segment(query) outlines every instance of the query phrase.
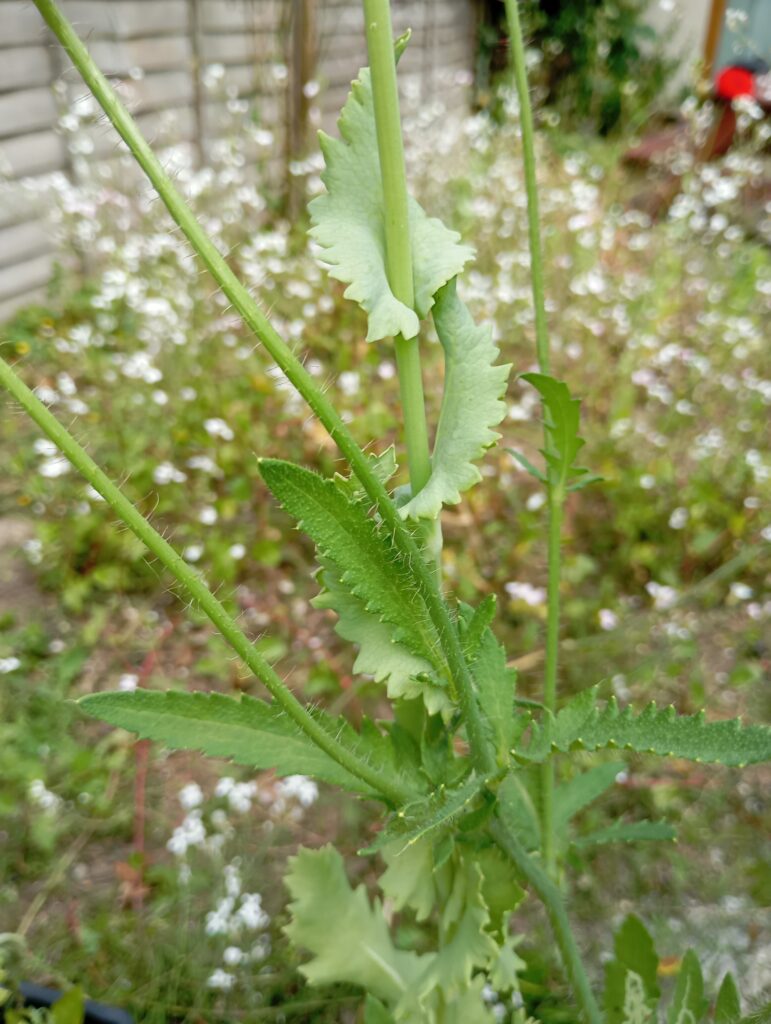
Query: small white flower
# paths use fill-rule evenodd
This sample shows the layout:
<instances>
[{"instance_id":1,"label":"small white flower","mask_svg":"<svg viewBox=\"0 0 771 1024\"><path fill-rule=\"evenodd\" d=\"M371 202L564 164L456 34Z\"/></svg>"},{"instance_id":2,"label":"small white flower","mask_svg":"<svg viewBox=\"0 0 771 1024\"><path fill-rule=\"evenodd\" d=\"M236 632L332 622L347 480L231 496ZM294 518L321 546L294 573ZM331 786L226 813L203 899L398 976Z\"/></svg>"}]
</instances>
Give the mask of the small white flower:
<instances>
[{"instance_id":1,"label":"small white flower","mask_svg":"<svg viewBox=\"0 0 771 1024\"><path fill-rule=\"evenodd\" d=\"M733 582L730 587L730 593L733 598L740 601L748 601L753 595L753 589L746 584L741 582Z\"/></svg>"},{"instance_id":2,"label":"small white flower","mask_svg":"<svg viewBox=\"0 0 771 1024\"><path fill-rule=\"evenodd\" d=\"M19 658L11 656L12 657L0 658L0 674L7 674L16 670L21 666L21 662Z\"/></svg>"},{"instance_id":3,"label":"small white flower","mask_svg":"<svg viewBox=\"0 0 771 1024\"><path fill-rule=\"evenodd\" d=\"M240 947L234 946L227 946L223 953L223 961L228 966L236 966L242 962L246 957L245 953Z\"/></svg>"},{"instance_id":4,"label":"small white flower","mask_svg":"<svg viewBox=\"0 0 771 1024\"><path fill-rule=\"evenodd\" d=\"M178 483L184 482L187 478L186 474L182 471L178 469L171 463L167 461L159 464L155 469L153 473L154 482L159 485L165 485L173 482Z\"/></svg>"},{"instance_id":5,"label":"small white flower","mask_svg":"<svg viewBox=\"0 0 771 1024\"><path fill-rule=\"evenodd\" d=\"M646 490L650 490L654 488L656 483L656 480L654 476L650 474L646 474L641 477L640 482L641 487Z\"/></svg>"},{"instance_id":6,"label":"small white flower","mask_svg":"<svg viewBox=\"0 0 771 1024\"><path fill-rule=\"evenodd\" d=\"M62 800L55 794L48 789L42 779L35 779L30 782L28 789L28 793L31 800L44 811L55 811L61 806Z\"/></svg>"},{"instance_id":7,"label":"small white flower","mask_svg":"<svg viewBox=\"0 0 771 1024\"><path fill-rule=\"evenodd\" d=\"M345 371L338 377L338 383L341 390L347 397L353 397L358 393L360 385L360 376L358 372L354 371Z\"/></svg>"},{"instance_id":8,"label":"small white flower","mask_svg":"<svg viewBox=\"0 0 771 1024\"><path fill-rule=\"evenodd\" d=\"M200 510L198 517L198 521L204 525L212 525L216 523L218 519L217 509L211 506L206 506Z\"/></svg>"},{"instance_id":9,"label":"small white flower","mask_svg":"<svg viewBox=\"0 0 771 1024\"><path fill-rule=\"evenodd\" d=\"M201 805L204 798L203 792L197 783L193 782L183 786L178 795L178 798L181 805L185 810L191 810Z\"/></svg>"},{"instance_id":10,"label":"small white flower","mask_svg":"<svg viewBox=\"0 0 771 1024\"><path fill-rule=\"evenodd\" d=\"M41 475L47 478L56 478L67 474L70 470L70 463L66 457L59 455L44 459L40 465L38 470Z\"/></svg>"},{"instance_id":11,"label":"small white flower","mask_svg":"<svg viewBox=\"0 0 771 1024\"><path fill-rule=\"evenodd\" d=\"M261 895L257 893L248 893L244 895L241 904L234 915L247 929L256 930L267 927L270 922L270 916L263 910L261 902Z\"/></svg>"},{"instance_id":12,"label":"small white flower","mask_svg":"<svg viewBox=\"0 0 771 1024\"><path fill-rule=\"evenodd\" d=\"M125 692L130 692L136 690L138 685L139 679L138 675L133 673L123 673L118 680L118 689Z\"/></svg>"},{"instance_id":13,"label":"small white flower","mask_svg":"<svg viewBox=\"0 0 771 1024\"><path fill-rule=\"evenodd\" d=\"M231 777L226 776L221 778L217 783L215 789L215 795L218 797L225 797L230 793L235 785L235 780Z\"/></svg>"},{"instance_id":14,"label":"small white flower","mask_svg":"<svg viewBox=\"0 0 771 1024\"><path fill-rule=\"evenodd\" d=\"M207 433L212 437L219 438L226 441L230 441L234 439L234 432L226 422L220 418L211 418L204 421L204 427Z\"/></svg>"},{"instance_id":15,"label":"small white flower","mask_svg":"<svg viewBox=\"0 0 771 1024\"><path fill-rule=\"evenodd\" d=\"M527 511L535 511L541 508L546 503L546 495L541 491L536 491L528 497L526 504Z\"/></svg>"},{"instance_id":16,"label":"small white flower","mask_svg":"<svg viewBox=\"0 0 771 1024\"><path fill-rule=\"evenodd\" d=\"M244 545L240 543L232 545L229 549L229 555L235 560L240 560L244 558L246 553L246 549Z\"/></svg>"},{"instance_id":17,"label":"small white flower","mask_svg":"<svg viewBox=\"0 0 771 1024\"><path fill-rule=\"evenodd\" d=\"M35 441L33 447L36 453L39 455L47 457L52 457L58 454L59 450L55 444L46 438L42 438Z\"/></svg>"},{"instance_id":18,"label":"small white flower","mask_svg":"<svg viewBox=\"0 0 771 1024\"><path fill-rule=\"evenodd\" d=\"M618 624L618 616L610 609L603 608L599 610L598 616L601 628L604 630L609 631L615 629Z\"/></svg>"},{"instance_id":19,"label":"small white flower","mask_svg":"<svg viewBox=\"0 0 771 1024\"><path fill-rule=\"evenodd\" d=\"M194 563L200 560L204 549L202 544L193 544L185 547L182 553L186 561Z\"/></svg>"},{"instance_id":20,"label":"small white flower","mask_svg":"<svg viewBox=\"0 0 771 1024\"><path fill-rule=\"evenodd\" d=\"M318 796L318 788L315 782L303 775L291 775L281 780L277 787L283 797L295 798L303 807L309 807L315 802Z\"/></svg>"},{"instance_id":21,"label":"small white flower","mask_svg":"<svg viewBox=\"0 0 771 1024\"><path fill-rule=\"evenodd\" d=\"M505 584L506 593L514 600L519 600L532 607L543 605L546 599L546 588L536 587L528 583L523 583L512 581Z\"/></svg>"},{"instance_id":22,"label":"small white flower","mask_svg":"<svg viewBox=\"0 0 771 1024\"><path fill-rule=\"evenodd\" d=\"M679 530L684 528L688 521L689 515L688 509L683 507L675 508L669 518L669 527L676 530Z\"/></svg>"},{"instance_id":23,"label":"small white flower","mask_svg":"<svg viewBox=\"0 0 771 1024\"><path fill-rule=\"evenodd\" d=\"M227 795L229 805L232 810L238 813L245 814L251 810L252 800L257 795L257 786L255 782L243 783L236 782L231 788Z\"/></svg>"},{"instance_id":24,"label":"small white flower","mask_svg":"<svg viewBox=\"0 0 771 1024\"><path fill-rule=\"evenodd\" d=\"M217 990L224 991L230 990L234 985L236 980L234 975L218 967L207 979L207 987Z\"/></svg>"},{"instance_id":25,"label":"small white flower","mask_svg":"<svg viewBox=\"0 0 771 1024\"><path fill-rule=\"evenodd\" d=\"M646 584L646 589L653 599L654 603L654 607L658 610L666 610L672 607L676 602L678 598L678 594L675 588L666 585L662 585L654 581L651 581Z\"/></svg>"}]
</instances>

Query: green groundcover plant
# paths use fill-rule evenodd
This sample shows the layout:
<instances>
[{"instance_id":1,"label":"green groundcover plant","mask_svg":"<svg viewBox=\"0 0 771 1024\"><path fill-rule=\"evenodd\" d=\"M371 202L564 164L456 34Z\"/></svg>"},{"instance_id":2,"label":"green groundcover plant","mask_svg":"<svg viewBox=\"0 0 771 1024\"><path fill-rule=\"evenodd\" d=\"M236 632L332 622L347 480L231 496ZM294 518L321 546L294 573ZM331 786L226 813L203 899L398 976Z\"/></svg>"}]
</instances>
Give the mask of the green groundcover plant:
<instances>
[{"instance_id":1,"label":"green groundcover plant","mask_svg":"<svg viewBox=\"0 0 771 1024\"><path fill-rule=\"evenodd\" d=\"M573 816L612 785L619 765L599 764L557 787L553 760L572 751L628 750L738 767L771 759L771 729L650 706L640 711L600 701L596 685L560 706L557 697L561 534L567 496L599 479L580 464L579 401L550 372L531 114L517 4L507 3L523 137L539 371L523 377L540 395L545 423L541 465L512 453L545 488L548 512L548 605L545 680L542 703L517 697L515 675L493 630L495 600L467 606L443 591L440 514L481 478L476 462L496 440L510 367L501 364L489 329L475 324L456 286L474 252L407 195L395 68L409 37L393 41L388 0L364 0L370 68L362 69L342 112L339 139L321 136L326 193L311 203L312 232L334 277L347 285L346 295L367 311L369 341L393 338L399 376L409 485L395 488L396 451L361 450L335 407L276 331L198 223L73 30L50 0L35 3L210 274L336 443L351 472L327 478L284 460L261 459L260 473L278 502L317 545L320 605L337 613L339 633L358 647L356 670L383 683L393 711L389 720L352 723L300 703L198 574L147 521L6 362L0 360L0 382L175 579L187 599L197 603L273 699L269 701L201 693L138 691L94 694L80 701L85 712L173 748L188 748L282 775L302 773L383 804L383 826L366 855L379 854L386 867L378 883L390 907L430 923L435 943L419 953L398 946L383 907L350 885L335 847L300 851L289 867L290 939L310 955L302 970L312 984L351 983L364 989L366 1024L425 1021L429 1024L481 1024L495 1019L484 998L485 987L515 993L521 963L507 921L528 888L543 903L572 993L586 1022L643 1024L659 1014L658 958L642 923L630 916L616 936L615 957L606 967L602 1000L593 992L568 920L559 878ZM419 335L430 317L444 351L445 375L442 406L431 450L422 389ZM686 954L666 1015L671 1024L701 1021L710 1010L696 957ZM646 821L613 825L584 839L592 843L672 839L668 825ZM713 1012L722 1024L742 1019L736 984L726 979Z\"/></svg>"}]
</instances>

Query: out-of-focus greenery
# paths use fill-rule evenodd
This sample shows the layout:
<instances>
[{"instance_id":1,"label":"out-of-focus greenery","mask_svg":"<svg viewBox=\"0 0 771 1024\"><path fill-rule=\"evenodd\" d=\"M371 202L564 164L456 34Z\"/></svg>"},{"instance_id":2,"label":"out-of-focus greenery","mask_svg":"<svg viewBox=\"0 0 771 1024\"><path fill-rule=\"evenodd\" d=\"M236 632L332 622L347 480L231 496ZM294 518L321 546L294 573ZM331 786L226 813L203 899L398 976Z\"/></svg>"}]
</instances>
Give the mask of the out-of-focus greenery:
<instances>
[{"instance_id":1,"label":"out-of-focus greenery","mask_svg":"<svg viewBox=\"0 0 771 1024\"><path fill-rule=\"evenodd\" d=\"M269 1006L305 1020L341 1020L352 1005L349 992L331 992L329 1005L291 1009L304 995L281 937L283 862L298 836L314 844L334 834L352 856L368 826L367 810L323 792L319 806L301 810L263 777L245 812L216 790L221 769L181 755L153 755L144 798L131 789L141 747L80 718L65 698L124 684L251 690L217 638L195 616L186 622L165 578L47 443L4 402L0 433L4 464L0 509L33 531L25 546L34 607L16 611L14 584L1 588L0 931L21 928L29 948L26 972L82 982L88 993L142 1009L142 1020L233 1019ZM688 173L667 219L656 225L628 204L636 185L617 167L615 147L559 135L543 141L541 188L555 372L582 398L587 460L606 480L570 498L565 554L563 676L566 693L602 680L607 692L767 720L771 468L767 440L771 361L764 332L771 310L771 263L767 247L736 224L733 205L758 163L752 150ZM74 428L96 458L218 589L259 643L309 699L379 713L378 688L357 678L326 613L313 610L312 551L269 500L256 469L257 455L291 458L330 473L338 467L336 450L189 258L186 246L120 162L110 178L85 173L77 187L57 181L58 226L66 246L88 255L89 283L75 288L64 271L48 305L22 311L3 331L3 346L41 397ZM504 95L502 126L483 116L431 126L427 111L408 118L410 175L427 208L455 225L480 251L464 293L480 319L492 322L505 359L514 363L503 442L484 463L485 485L444 517L446 577L461 599L495 592L508 649L517 653L523 695L538 693L545 601L544 509L537 487L505 449L535 453L540 442L537 397L515 379L534 364L526 223L515 112ZM598 828L642 805L676 825L682 841L673 851L576 850L572 857L586 942L602 953L610 937L593 926L597 903L642 904L664 948L681 955L691 930L713 976L730 963L762 980L768 956L767 773L700 773L676 764L653 775L645 758L635 758L609 798L586 812ZM356 437L381 449L398 438L396 369L388 343L365 344L363 320L315 264L301 225L283 222L254 182L253 146L267 148L264 132L249 131L214 151L212 170L193 172L177 152L177 176L214 237L351 421ZM254 936L206 934L207 917L227 895L227 867L236 866L246 890L262 892L270 921L258 956ZM557 986L539 960L535 941L525 990L542 1020L569 1020ZM442 397L440 347L427 339L425 376L433 423ZM181 855L165 847L175 827L194 829L202 821L206 837ZM181 805L176 796L193 780L203 792L201 803ZM144 852L131 839L140 810L146 812ZM294 168L316 190L318 161ZM420 947L421 931L405 920L402 941ZM245 955L238 965L223 959L228 941ZM352 871L367 881L367 864L351 857ZM522 930L540 928L525 904Z\"/></svg>"}]
</instances>

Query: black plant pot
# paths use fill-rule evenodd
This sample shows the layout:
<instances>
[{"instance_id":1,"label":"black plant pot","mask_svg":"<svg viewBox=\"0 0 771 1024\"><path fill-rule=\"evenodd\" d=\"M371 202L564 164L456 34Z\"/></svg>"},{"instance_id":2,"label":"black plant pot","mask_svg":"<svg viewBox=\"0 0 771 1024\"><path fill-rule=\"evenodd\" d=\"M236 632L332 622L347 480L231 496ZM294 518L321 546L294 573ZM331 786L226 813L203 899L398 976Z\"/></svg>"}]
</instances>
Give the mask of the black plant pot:
<instances>
[{"instance_id":1,"label":"black plant pot","mask_svg":"<svg viewBox=\"0 0 771 1024\"><path fill-rule=\"evenodd\" d=\"M126 1011L86 999L84 1024L134 1024L133 1017ZM24 1005L35 1008L44 1008L49 1007L64 995L61 991L28 982L22 982L19 989ZM0 1009L0 1022L6 1018L1 1008Z\"/></svg>"}]
</instances>

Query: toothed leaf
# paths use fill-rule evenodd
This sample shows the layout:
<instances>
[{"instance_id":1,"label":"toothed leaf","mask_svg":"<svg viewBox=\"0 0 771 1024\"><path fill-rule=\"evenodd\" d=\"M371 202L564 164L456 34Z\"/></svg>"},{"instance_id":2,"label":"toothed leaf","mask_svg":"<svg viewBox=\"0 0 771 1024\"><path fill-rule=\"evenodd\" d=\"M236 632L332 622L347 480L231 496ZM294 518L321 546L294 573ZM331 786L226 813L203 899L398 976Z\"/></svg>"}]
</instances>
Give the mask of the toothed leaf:
<instances>
[{"instance_id":1,"label":"toothed leaf","mask_svg":"<svg viewBox=\"0 0 771 1024\"><path fill-rule=\"evenodd\" d=\"M460 609L461 613L460 624L462 635L461 637L464 653L468 659L473 660L477 655L484 631L492 623L496 610L497 600L495 594L488 594L475 609L462 603Z\"/></svg>"},{"instance_id":2,"label":"toothed leaf","mask_svg":"<svg viewBox=\"0 0 771 1024\"><path fill-rule=\"evenodd\" d=\"M414 909L417 921L424 921L432 914L437 902L437 895L434 876L435 860L431 839L428 839L414 843L405 849L400 840L382 847L381 854L387 865L386 871L380 876L379 885L384 895L391 903L397 912L407 907Z\"/></svg>"},{"instance_id":3,"label":"toothed leaf","mask_svg":"<svg viewBox=\"0 0 771 1024\"><path fill-rule=\"evenodd\" d=\"M532 760L544 760L551 751L568 751L572 749L597 750L605 748L617 748L739 767L771 760L771 728L761 725L743 726L739 720L706 721L703 713L692 715L678 715L673 707L661 709L652 703L639 713L629 706L621 710L613 697L602 710L596 706L597 688L590 688L572 700L553 718L547 717L543 725L533 725L533 738L530 747L516 752Z\"/></svg>"},{"instance_id":4,"label":"toothed leaf","mask_svg":"<svg viewBox=\"0 0 771 1024\"><path fill-rule=\"evenodd\" d=\"M522 379L532 384L541 395L546 415L545 421L552 447L543 453L547 463L549 477L558 488L567 489L570 477L587 472L574 465L575 459L584 442L579 436L580 400L573 399L566 384L545 374L537 373L522 374Z\"/></svg>"},{"instance_id":5,"label":"toothed leaf","mask_svg":"<svg viewBox=\"0 0 771 1024\"><path fill-rule=\"evenodd\" d=\"M492 339L490 328L476 326L466 306L457 295L456 283L453 279L437 293L433 314L435 326L444 351L445 363L444 393L432 456L432 471L427 484L399 510L404 518L437 518L443 504L457 504L461 499L461 494L482 478L475 463L501 436L493 429L503 418L507 409L503 399L510 370L510 365L494 365L499 353Z\"/></svg>"},{"instance_id":6,"label":"toothed leaf","mask_svg":"<svg viewBox=\"0 0 771 1024\"><path fill-rule=\"evenodd\" d=\"M313 958L299 968L311 984L323 985L346 982L361 986L365 991L388 1004L395 1003L411 983L415 981L426 965L426 958L396 949L389 933L387 924L378 900L371 906L363 886L353 890L346 876L342 857L332 846L313 851L302 849L290 861L285 881L292 898L290 905L291 920L284 930L294 944L309 951Z\"/></svg>"},{"instance_id":7,"label":"toothed leaf","mask_svg":"<svg viewBox=\"0 0 771 1024\"><path fill-rule=\"evenodd\" d=\"M516 670L507 667L506 652L489 628L484 628L477 655L471 666L471 670L476 683L480 708L487 728L493 741L499 766L507 765L514 734L514 701L517 675Z\"/></svg>"},{"instance_id":8,"label":"toothed leaf","mask_svg":"<svg viewBox=\"0 0 771 1024\"><path fill-rule=\"evenodd\" d=\"M278 706L244 695L239 700L216 693L161 692L139 689L134 691L97 693L83 698L77 703L88 714L173 749L198 750L209 756L225 758L260 770L273 769L280 775L305 774L358 793L371 794L371 789L339 765L312 742ZM327 720L333 735L357 736L350 727L337 720Z\"/></svg>"},{"instance_id":9,"label":"toothed leaf","mask_svg":"<svg viewBox=\"0 0 771 1024\"><path fill-rule=\"evenodd\" d=\"M395 627L379 619L377 615L367 610L362 600L350 592L340 581L340 572L331 561L324 561L320 579L324 589L313 601L314 607L331 609L339 616L335 629L342 638L358 645L359 649L353 668L355 673L372 676L376 682L385 683L388 696L391 700L422 698L429 713L433 714L449 710L453 707L449 694L429 661L413 653L394 639Z\"/></svg>"},{"instance_id":10,"label":"toothed leaf","mask_svg":"<svg viewBox=\"0 0 771 1024\"><path fill-rule=\"evenodd\" d=\"M340 582L361 601L366 611L375 614L393 627L392 637L413 653L432 664L438 647L434 629L425 606L389 537L368 514L366 504L348 497L333 480L324 479L315 473L286 461L263 459L259 464L263 479L284 508L297 520L298 526L314 540L321 559L331 559L340 571Z\"/></svg>"},{"instance_id":11,"label":"toothed leaf","mask_svg":"<svg viewBox=\"0 0 771 1024\"><path fill-rule=\"evenodd\" d=\"M341 138L335 139L321 132L319 136L326 167L321 176L327 191L308 204L312 222L311 236L322 246L324 261L330 265L329 275L349 285L344 295L360 304L368 315L368 342L399 335L412 339L419 332L419 320L427 317L439 288L458 274L473 256L473 250L460 243L460 236L447 228L437 219L429 218L417 202L409 197L408 207L415 299L415 311L398 301L391 291L387 279L385 254L384 202L376 133L370 71L364 67L354 83L337 123Z\"/></svg>"},{"instance_id":12,"label":"toothed leaf","mask_svg":"<svg viewBox=\"0 0 771 1024\"><path fill-rule=\"evenodd\" d=\"M488 781L473 775L463 785L452 791L440 786L438 791L424 800L417 801L404 807L387 824L369 850L376 850L393 841L395 851L402 852L427 837L435 838L469 809Z\"/></svg>"},{"instance_id":13,"label":"toothed leaf","mask_svg":"<svg viewBox=\"0 0 771 1024\"><path fill-rule=\"evenodd\" d=\"M612 843L623 842L650 841L673 841L676 837L675 830L668 824L664 822L645 821L626 823L619 821L605 828L571 839L572 845L579 848L585 848Z\"/></svg>"}]
</instances>

